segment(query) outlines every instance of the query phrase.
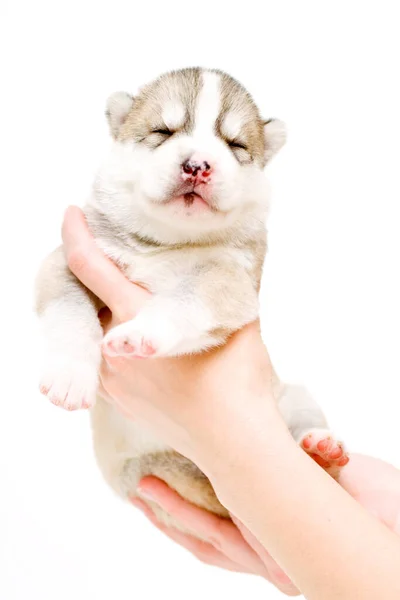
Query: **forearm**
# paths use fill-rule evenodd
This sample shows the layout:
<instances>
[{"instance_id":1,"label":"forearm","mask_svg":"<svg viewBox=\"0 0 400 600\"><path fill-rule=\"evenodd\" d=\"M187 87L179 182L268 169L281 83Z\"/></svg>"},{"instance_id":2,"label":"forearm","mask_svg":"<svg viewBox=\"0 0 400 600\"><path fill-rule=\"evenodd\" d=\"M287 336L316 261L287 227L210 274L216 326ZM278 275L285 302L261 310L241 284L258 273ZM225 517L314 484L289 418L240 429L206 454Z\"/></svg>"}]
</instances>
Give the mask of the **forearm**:
<instances>
[{"instance_id":1,"label":"forearm","mask_svg":"<svg viewBox=\"0 0 400 600\"><path fill-rule=\"evenodd\" d=\"M374 600L380 597L389 600L400 597L400 583L398 579L398 570L400 566L400 539L367 512L331 478L297 447L272 402L257 402L252 408L257 408L257 417L253 420L238 418L225 425L224 436L214 437L204 450L203 468L210 478L222 503L247 526L278 562L309 600L352 599Z\"/></svg>"}]
</instances>

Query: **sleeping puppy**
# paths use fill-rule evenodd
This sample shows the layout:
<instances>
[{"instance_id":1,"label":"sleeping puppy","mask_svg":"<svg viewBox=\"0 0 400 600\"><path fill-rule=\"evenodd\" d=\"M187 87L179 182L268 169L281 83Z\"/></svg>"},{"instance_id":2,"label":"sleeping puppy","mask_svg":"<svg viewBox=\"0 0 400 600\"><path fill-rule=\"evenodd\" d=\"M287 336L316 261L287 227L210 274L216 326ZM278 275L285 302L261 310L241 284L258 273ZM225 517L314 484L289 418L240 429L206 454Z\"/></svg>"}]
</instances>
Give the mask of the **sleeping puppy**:
<instances>
[{"instance_id":1,"label":"sleeping puppy","mask_svg":"<svg viewBox=\"0 0 400 600\"><path fill-rule=\"evenodd\" d=\"M135 98L125 93L115 93L108 99L107 116L113 141L109 156L97 174L92 191L84 210L90 228L99 246L124 272L128 278L152 291L152 298L135 318L112 329L104 338L98 317L102 304L69 272L61 246L44 261L37 279L36 304L47 346L46 365L39 388L55 404L70 410L91 408L95 450L99 465L107 481L118 494L127 499L135 493L139 479L150 473L162 479L192 503L223 516L229 516L217 499L207 479L197 467L134 422L128 420L96 395L102 350L111 355L151 358L199 352L224 343L229 335L258 317L258 294L266 246L266 220L269 198L264 168L285 142L285 128L279 120L263 120L250 94L234 79L221 71L192 68L168 73L142 88ZM335 478L348 459L342 446L330 433L323 413L302 387L282 385L276 377L276 391L280 409L294 438L322 466ZM170 517L155 507L160 519L171 525Z\"/></svg>"}]
</instances>

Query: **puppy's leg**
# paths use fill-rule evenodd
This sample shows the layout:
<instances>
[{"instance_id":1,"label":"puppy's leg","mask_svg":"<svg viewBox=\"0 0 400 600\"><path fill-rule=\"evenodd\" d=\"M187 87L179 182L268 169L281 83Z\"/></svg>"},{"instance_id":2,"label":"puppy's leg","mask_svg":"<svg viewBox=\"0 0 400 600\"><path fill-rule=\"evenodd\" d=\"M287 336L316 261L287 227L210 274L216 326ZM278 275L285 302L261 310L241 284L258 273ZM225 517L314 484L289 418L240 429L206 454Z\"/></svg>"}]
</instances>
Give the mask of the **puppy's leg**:
<instances>
[{"instance_id":1,"label":"puppy's leg","mask_svg":"<svg viewBox=\"0 0 400 600\"><path fill-rule=\"evenodd\" d=\"M199 265L197 271L181 279L169 292L153 297L133 320L118 326L109 332L104 339L105 351L112 355L130 355L144 358L160 356L169 356L199 351L223 342L229 333L256 319L258 315L258 302L257 291L247 272L239 266L222 262Z\"/></svg>"},{"instance_id":2,"label":"puppy's leg","mask_svg":"<svg viewBox=\"0 0 400 600\"><path fill-rule=\"evenodd\" d=\"M45 362L40 385L41 391L55 404L70 410L91 407L95 401L101 355L102 330L97 316L99 307L96 303L96 299L78 281L68 269L62 248L58 248L43 263L36 282L36 307L40 320L44 336L45 348Z\"/></svg>"},{"instance_id":3,"label":"puppy's leg","mask_svg":"<svg viewBox=\"0 0 400 600\"><path fill-rule=\"evenodd\" d=\"M349 458L342 442L337 440L329 428L323 412L304 387L292 385L285 385L282 389L278 402L279 409L288 427L297 443L321 466L333 477L337 478L342 467L348 463Z\"/></svg>"},{"instance_id":4,"label":"puppy's leg","mask_svg":"<svg viewBox=\"0 0 400 600\"><path fill-rule=\"evenodd\" d=\"M164 481L188 501L220 516L229 517L228 513L217 499L210 483L203 473L190 461L172 450L137 424L126 419L110 404L99 398L91 413L91 417L95 455L100 469L106 481L124 501L137 495L137 488L142 476L153 475ZM170 515L151 502L148 502L159 519L166 525L181 529L181 525Z\"/></svg>"},{"instance_id":5,"label":"puppy's leg","mask_svg":"<svg viewBox=\"0 0 400 600\"><path fill-rule=\"evenodd\" d=\"M140 464L141 476L152 475L162 480L179 494L183 498L192 504L224 518L230 518L229 512L221 505L207 477L200 471L196 465L181 455L171 450L159 453L151 454L141 457ZM193 534L191 531L187 532L177 520L171 515L162 510L156 505L152 503L151 507L161 521L168 526L172 526L185 532ZM129 471L129 462L126 467Z\"/></svg>"}]
</instances>

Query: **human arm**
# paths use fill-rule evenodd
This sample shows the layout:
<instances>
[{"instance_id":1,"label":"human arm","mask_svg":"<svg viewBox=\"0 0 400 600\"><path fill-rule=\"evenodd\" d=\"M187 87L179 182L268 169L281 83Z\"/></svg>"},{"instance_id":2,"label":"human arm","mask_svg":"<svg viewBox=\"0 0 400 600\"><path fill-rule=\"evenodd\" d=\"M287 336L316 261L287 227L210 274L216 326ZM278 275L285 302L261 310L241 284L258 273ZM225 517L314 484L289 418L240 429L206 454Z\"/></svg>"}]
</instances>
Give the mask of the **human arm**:
<instances>
[{"instance_id":1,"label":"human arm","mask_svg":"<svg viewBox=\"0 0 400 600\"><path fill-rule=\"evenodd\" d=\"M141 482L139 488L141 496L151 498L152 502L158 504L186 529L193 532L197 537L186 535L173 528L169 528L159 522L147 504L138 498L132 499L132 503L143 512L146 516L162 533L187 550L204 563L226 569L259 575L270 581L284 593L291 596L298 593L296 588L270 555L240 521L234 518L235 524L192 505L168 487L165 483L154 477L145 477ZM391 465L380 460L367 456L353 454L349 465L342 471L340 483L349 493L373 515L400 536L400 471Z\"/></svg>"},{"instance_id":2,"label":"human arm","mask_svg":"<svg viewBox=\"0 0 400 600\"><path fill-rule=\"evenodd\" d=\"M170 514L188 530L196 534L197 538L183 534L175 529L166 527L159 522L147 504L137 499L132 499L133 504L142 511L153 524L163 533L190 552L204 563L231 570L238 570L263 576L288 595L296 595L296 589L285 574L261 545L239 521L235 519L236 526L222 518L210 514L186 501L163 482L154 477L145 477L141 482L139 488L141 496L149 498ZM342 471L340 483L348 492L373 515L400 536L400 471L391 465L378 459L353 453L349 465Z\"/></svg>"}]
</instances>

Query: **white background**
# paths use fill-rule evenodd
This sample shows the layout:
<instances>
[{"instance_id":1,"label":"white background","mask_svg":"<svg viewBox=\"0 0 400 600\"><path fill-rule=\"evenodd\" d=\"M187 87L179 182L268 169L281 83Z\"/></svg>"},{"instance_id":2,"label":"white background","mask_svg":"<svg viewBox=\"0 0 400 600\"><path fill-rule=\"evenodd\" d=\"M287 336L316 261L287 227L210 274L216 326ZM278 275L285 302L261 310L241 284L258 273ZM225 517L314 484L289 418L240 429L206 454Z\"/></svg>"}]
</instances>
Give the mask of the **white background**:
<instances>
[{"instance_id":1,"label":"white background","mask_svg":"<svg viewBox=\"0 0 400 600\"><path fill-rule=\"evenodd\" d=\"M204 566L165 539L131 507L118 501L103 483L93 461L87 414L67 414L49 404L38 392L37 326L32 310L32 282L41 259L58 243L62 215L67 204L84 202L95 171L109 144L103 109L107 94L120 89L131 91L167 69L198 64L228 70L248 87L267 117L276 116L288 122L289 143L269 169L275 194L270 222L270 247L262 295L262 313L265 338L281 376L307 384L350 449L378 455L400 466L399 427L400 292L398 284L400 193L399 162L400 119L398 82L400 47L396 2L278 0L259 2L195 2L75 1L1 1L1 192L2 384L0 432L0 594L1 600L108 600L112 598L243 598L277 598L281 595L260 579L226 573Z\"/></svg>"}]
</instances>

